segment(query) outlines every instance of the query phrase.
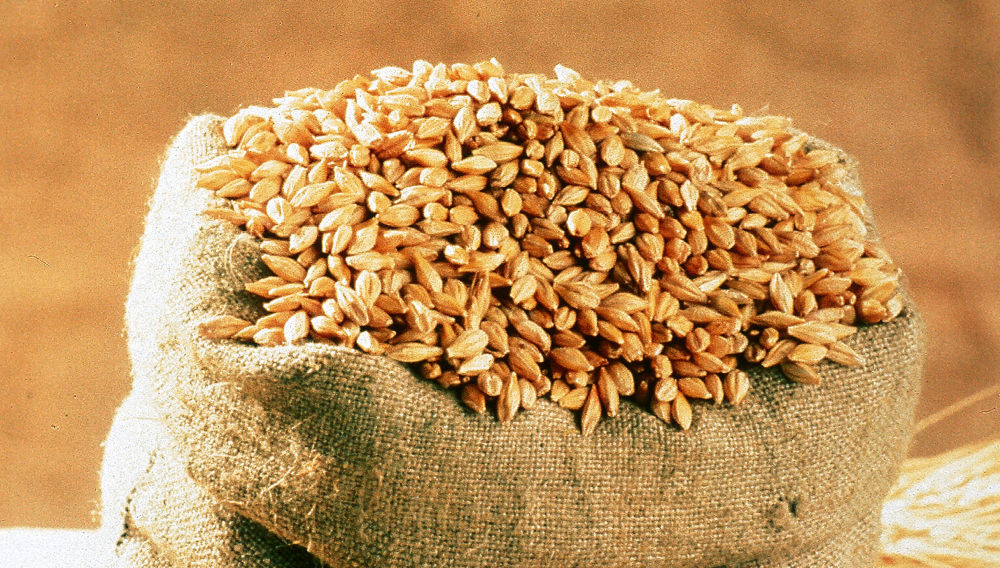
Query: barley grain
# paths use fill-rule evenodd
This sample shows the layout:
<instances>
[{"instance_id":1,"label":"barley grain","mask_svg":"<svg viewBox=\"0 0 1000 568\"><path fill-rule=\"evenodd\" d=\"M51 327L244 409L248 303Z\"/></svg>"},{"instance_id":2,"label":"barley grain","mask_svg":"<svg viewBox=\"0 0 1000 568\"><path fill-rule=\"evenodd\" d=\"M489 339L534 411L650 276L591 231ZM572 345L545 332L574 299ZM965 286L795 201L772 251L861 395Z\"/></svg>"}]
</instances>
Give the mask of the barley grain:
<instances>
[{"instance_id":1,"label":"barley grain","mask_svg":"<svg viewBox=\"0 0 1000 568\"><path fill-rule=\"evenodd\" d=\"M461 401L480 414L493 402L504 423L545 395L567 409L582 410L581 429L589 435L603 415L616 416L622 396L649 405L655 415L686 430L692 425L690 398L739 403L748 395L750 379L737 362L780 368L793 382L819 384L816 366L823 358L846 366L864 363L843 341L858 329L852 324L888 321L905 311L897 270L881 248L869 240L857 198L848 198L840 185L844 169L837 152L813 148L782 119L746 120L739 111L725 111L640 91L629 83L587 82L574 71L558 66L555 80L505 73L497 62L453 67L417 62L412 69L383 68L332 91L303 89L276 100L276 108L248 107L225 121L222 134L231 151L198 167L198 184L223 200L204 211L261 239L261 259L273 275L245 285L268 313L253 323L226 315L198 324L200 336L275 345L315 337L418 366L421 374L446 388L461 387Z\"/></svg>"},{"instance_id":2,"label":"barley grain","mask_svg":"<svg viewBox=\"0 0 1000 568\"><path fill-rule=\"evenodd\" d=\"M678 392L676 396L671 403L671 417L682 429L686 430L690 428L692 421L692 410L690 404L684 394Z\"/></svg>"},{"instance_id":3,"label":"barley grain","mask_svg":"<svg viewBox=\"0 0 1000 568\"><path fill-rule=\"evenodd\" d=\"M461 399L470 409L477 413L484 413L486 409L486 396L475 384L467 384L462 388Z\"/></svg>"},{"instance_id":4,"label":"barley grain","mask_svg":"<svg viewBox=\"0 0 1000 568\"><path fill-rule=\"evenodd\" d=\"M840 341L836 341L829 344L826 356L830 360L844 365L853 366L863 365L864 359L849 346Z\"/></svg>"},{"instance_id":5,"label":"barley grain","mask_svg":"<svg viewBox=\"0 0 1000 568\"><path fill-rule=\"evenodd\" d=\"M602 415L602 409L597 386L586 387L588 390L587 396L582 408L581 419L581 429L584 435L590 435L595 429Z\"/></svg>"},{"instance_id":6,"label":"barley grain","mask_svg":"<svg viewBox=\"0 0 1000 568\"><path fill-rule=\"evenodd\" d=\"M818 385L822 380L814 368L808 365L789 360L781 363L782 371L787 377L796 382L811 385Z\"/></svg>"},{"instance_id":7,"label":"barley grain","mask_svg":"<svg viewBox=\"0 0 1000 568\"><path fill-rule=\"evenodd\" d=\"M214 318L198 325L198 330L201 337L208 339L229 339L242 330L252 325L250 322L230 315L222 315Z\"/></svg>"}]
</instances>

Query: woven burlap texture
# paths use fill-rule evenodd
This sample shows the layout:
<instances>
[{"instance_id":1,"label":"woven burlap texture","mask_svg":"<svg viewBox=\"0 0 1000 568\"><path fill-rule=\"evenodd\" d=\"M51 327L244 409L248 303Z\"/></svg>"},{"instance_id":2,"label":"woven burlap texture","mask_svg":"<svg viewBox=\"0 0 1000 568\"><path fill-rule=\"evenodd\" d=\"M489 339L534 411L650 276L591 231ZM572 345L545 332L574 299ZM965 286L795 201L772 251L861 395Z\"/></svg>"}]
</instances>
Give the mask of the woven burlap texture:
<instances>
[{"instance_id":1,"label":"woven burlap texture","mask_svg":"<svg viewBox=\"0 0 1000 568\"><path fill-rule=\"evenodd\" d=\"M146 409L146 421L162 430L155 443L128 443L128 436L108 442L108 464L117 453L145 452L143 459L128 459L134 474L116 474L121 487L105 488L105 524L124 566L310 566L322 562L332 567L475 566L706 566L870 566L876 553L880 508L906 447L920 378L921 324L913 308L893 322L863 328L849 343L868 361L859 368L821 364L822 387L795 386L776 372L748 366L754 388L742 406L695 404L693 429L683 432L630 403L588 437L581 436L575 415L545 399L507 425L466 410L455 396L393 361L319 343L266 347L198 338L196 325L210 316L231 314L253 319L262 314L259 299L243 291L244 284L265 274L256 243L233 226L201 214L220 200L195 186L195 165L224 152L219 117L194 117L172 144L153 198L127 304L127 330L135 383L131 403Z\"/></svg>"}]
</instances>

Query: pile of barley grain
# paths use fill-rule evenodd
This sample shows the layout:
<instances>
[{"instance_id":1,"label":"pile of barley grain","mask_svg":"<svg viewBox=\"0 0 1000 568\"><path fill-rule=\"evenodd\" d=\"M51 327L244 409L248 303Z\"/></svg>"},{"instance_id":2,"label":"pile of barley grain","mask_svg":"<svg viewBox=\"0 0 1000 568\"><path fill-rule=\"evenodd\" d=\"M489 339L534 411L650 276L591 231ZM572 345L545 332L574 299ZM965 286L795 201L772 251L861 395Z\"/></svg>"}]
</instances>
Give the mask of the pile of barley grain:
<instances>
[{"instance_id":1,"label":"pile of barley grain","mask_svg":"<svg viewBox=\"0 0 1000 568\"><path fill-rule=\"evenodd\" d=\"M224 136L232 151L200 168L199 184L229 201L207 214L233 222L261 240L262 260L274 274L246 286L264 299L267 315L252 323L226 315L202 324L201 335L274 345L304 340L329 341L417 365L422 376L461 390L461 400L478 413L494 403L500 420L507 421L546 395L565 408L582 411L582 431L590 433L603 415L616 416L622 396L650 406L658 418L690 427L690 398L740 403L751 385L739 362L780 367L789 379L811 385L821 381L814 366L824 359L855 366L861 360L842 340L856 331L855 323L887 321L903 311L896 268L883 250L867 239L861 200L841 189L846 167L832 150L807 148L807 136L792 130L785 117L745 117L737 106L723 110L638 90L628 82L589 82L567 67L556 67L556 78L506 73L495 60L474 65L414 63L411 70L389 67L339 83L333 90L303 89L276 99L276 108L247 107L224 123Z\"/></svg>"}]
</instances>

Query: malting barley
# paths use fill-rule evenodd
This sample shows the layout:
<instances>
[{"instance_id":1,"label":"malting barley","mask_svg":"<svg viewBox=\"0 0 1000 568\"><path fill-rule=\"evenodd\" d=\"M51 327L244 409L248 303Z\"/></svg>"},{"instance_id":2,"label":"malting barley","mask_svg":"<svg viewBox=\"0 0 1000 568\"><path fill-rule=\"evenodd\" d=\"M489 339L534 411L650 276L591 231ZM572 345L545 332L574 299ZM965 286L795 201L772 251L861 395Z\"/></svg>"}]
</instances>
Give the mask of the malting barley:
<instances>
[{"instance_id":1,"label":"malting barley","mask_svg":"<svg viewBox=\"0 0 1000 568\"><path fill-rule=\"evenodd\" d=\"M268 313L252 324L225 314L202 324L199 333L210 339L230 338L270 345L307 340L332 342L415 365L424 377L461 390L461 400L477 413L493 407L501 421L510 420L544 396L581 413L582 432L591 433L603 416L616 416L621 397L649 406L654 414L685 429L692 423L690 398L741 403L751 386L739 363L780 367L791 380L812 385L821 381L815 365L824 359L855 366L864 362L844 341L858 325L890 320L903 311L897 268L867 232L860 199L842 189L846 166L834 151L815 149L781 116L746 116L738 106L723 110L642 91L628 82L592 82L559 65L554 78L506 73L495 59L470 66L415 62L411 69L388 67L340 83L330 90L302 89L276 99L274 108L244 108L225 122L223 134L232 151L200 168L199 184L227 202L205 212L261 239L261 259L274 275L246 285Z\"/></svg>"}]
</instances>

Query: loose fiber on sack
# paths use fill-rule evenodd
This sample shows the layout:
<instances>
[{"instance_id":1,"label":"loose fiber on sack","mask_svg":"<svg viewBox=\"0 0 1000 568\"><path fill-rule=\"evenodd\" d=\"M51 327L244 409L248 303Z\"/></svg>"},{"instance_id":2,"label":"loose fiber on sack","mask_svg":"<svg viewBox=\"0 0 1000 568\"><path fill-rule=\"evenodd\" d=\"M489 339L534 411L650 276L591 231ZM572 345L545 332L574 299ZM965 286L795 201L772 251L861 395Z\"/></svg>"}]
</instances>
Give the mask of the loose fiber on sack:
<instances>
[{"instance_id":1,"label":"loose fiber on sack","mask_svg":"<svg viewBox=\"0 0 1000 568\"><path fill-rule=\"evenodd\" d=\"M819 388L794 385L774 370L747 367L755 387L741 406L695 406L694 428L684 433L630 403L588 437L581 436L573 414L546 400L507 425L469 411L451 394L390 360L318 343L271 347L201 340L194 329L207 317L224 313L252 319L259 315L259 300L243 291L243 284L265 274L254 242L230 224L201 215L217 198L195 187L195 165L224 152L220 117L193 118L170 149L151 208L127 306L127 321L135 384L130 403L146 409L148 428L129 429L118 425L108 444L104 485L107 546L115 546L122 566L580 566L870 566L877 550L881 504L905 450L918 387L921 356L920 323L912 307L895 321L863 328L848 342L867 362L861 367L820 364L824 382ZM147 440L151 429L163 429L154 443Z\"/></svg>"},{"instance_id":2,"label":"loose fiber on sack","mask_svg":"<svg viewBox=\"0 0 1000 568\"><path fill-rule=\"evenodd\" d=\"M256 523L220 506L216 500L187 476L178 453L148 404L139 397L133 396L127 399L117 413L108 442L109 446L129 449L107 456L103 473L105 512L103 540L115 543L117 556L122 565L158 567L179 566L232 566L251 567L322 566L300 547L288 544Z\"/></svg>"}]
</instances>

